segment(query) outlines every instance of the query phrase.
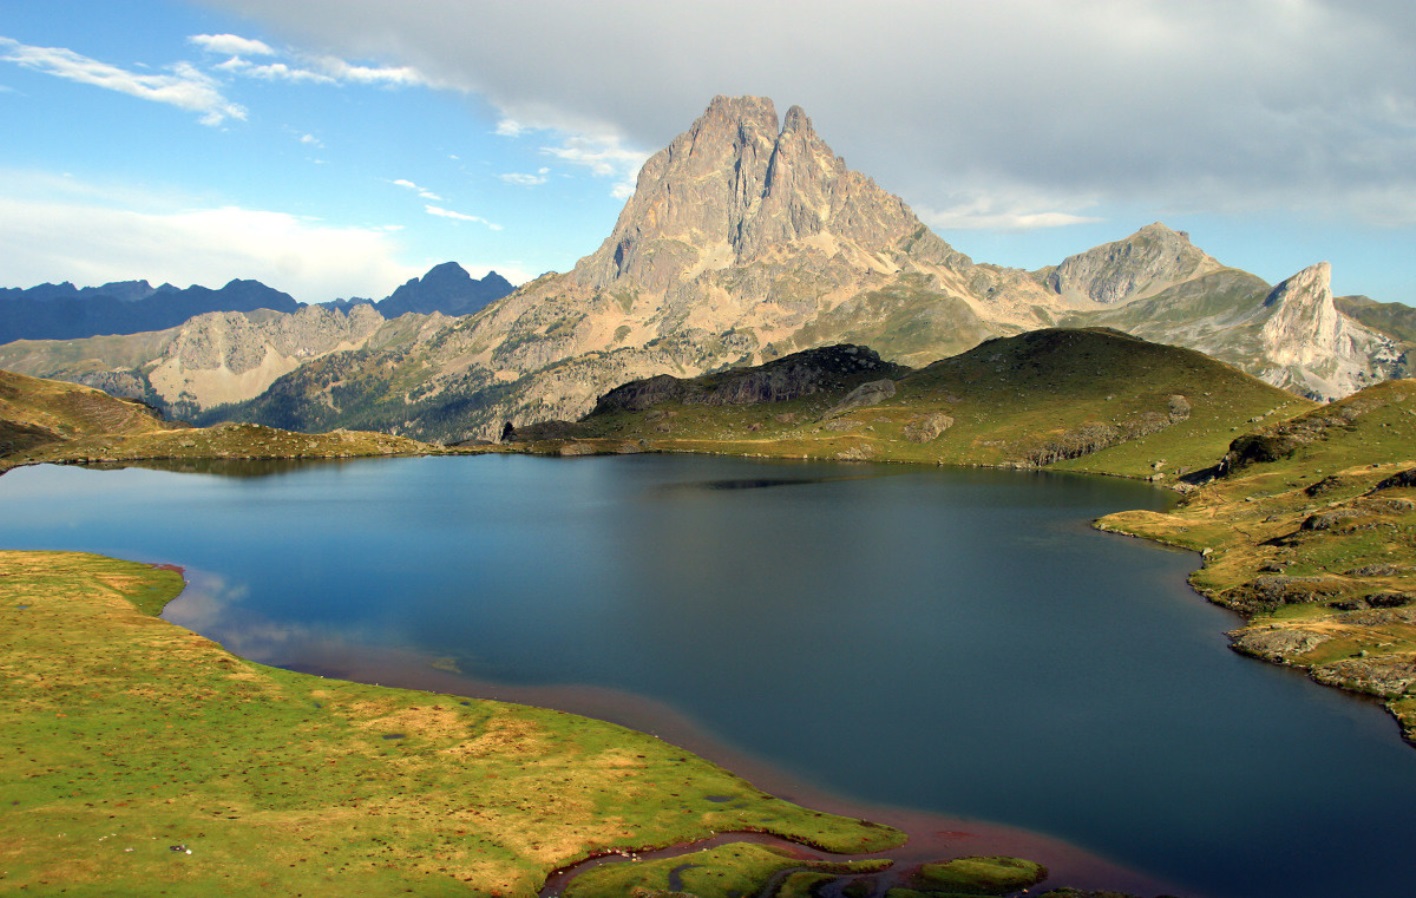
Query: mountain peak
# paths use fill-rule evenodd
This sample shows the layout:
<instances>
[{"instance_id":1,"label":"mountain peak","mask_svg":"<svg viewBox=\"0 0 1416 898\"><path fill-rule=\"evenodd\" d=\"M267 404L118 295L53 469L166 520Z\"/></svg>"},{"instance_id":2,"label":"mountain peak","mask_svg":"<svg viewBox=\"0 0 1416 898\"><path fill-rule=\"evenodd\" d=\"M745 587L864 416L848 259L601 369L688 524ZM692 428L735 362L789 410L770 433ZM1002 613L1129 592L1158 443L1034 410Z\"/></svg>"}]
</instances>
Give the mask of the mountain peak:
<instances>
[{"instance_id":1,"label":"mountain peak","mask_svg":"<svg viewBox=\"0 0 1416 898\"><path fill-rule=\"evenodd\" d=\"M707 271L745 264L785 244L816 238L851 241L874 253L890 248L923 226L903 203L845 165L820 138L802 107L792 105L780 127L774 102L764 97L718 97L686 131L648 160L609 240L577 266L574 278L582 285L601 288L623 279L657 292Z\"/></svg>"},{"instance_id":2,"label":"mountain peak","mask_svg":"<svg viewBox=\"0 0 1416 898\"><path fill-rule=\"evenodd\" d=\"M479 310L489 303L510 293L513 289L512 285L493 271L480 280L474 279L457 261L448 261L435 266L420 278L412 278L379 303L376 308L386 317L391 318L410 312L425 314L436 312L454 316L470 314Z\"/></svg>"},{"instance_id":3,"label":"mountain peak","mask_svg":"<svg viewBox=\"0 0 1416 898\"><path fill-rule=\"evenodd\" d=\"M1217 270L1224 266L1191 244L1188 233L1175 231L1162 223L1156 222L1145 226L1122 240L1102 245L1067 259L1047 274L1045 283L1052 291L1075 302L1114 305L1153 295L1174 285Z\"/></svg>"},{"instance_id":4,"label":"mountain peak","mask_svg":"<svg viewBox=\"0 0 1416 898\"><path fill-rule=\"evenodd\" d=\"M1321 262L1304 269L1278 285L1264 299L1263 306L1271 315L1261 328L1262 346L1271 369L1263 373L1264 379L1322 400L1332 400L1356 391L1374 379L1391 376L1401 354L1390 339L1341 314L1331 291L1331 264Z\"/></svg>"}]
</instances>

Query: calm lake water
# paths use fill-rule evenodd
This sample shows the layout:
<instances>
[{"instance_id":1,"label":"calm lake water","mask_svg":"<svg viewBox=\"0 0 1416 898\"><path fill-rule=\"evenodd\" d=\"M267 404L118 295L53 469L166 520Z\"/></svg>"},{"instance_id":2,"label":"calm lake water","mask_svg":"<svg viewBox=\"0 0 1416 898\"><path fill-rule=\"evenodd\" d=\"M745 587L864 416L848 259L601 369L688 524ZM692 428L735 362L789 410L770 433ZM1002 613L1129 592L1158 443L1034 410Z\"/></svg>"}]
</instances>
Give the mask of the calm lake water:
<instances>
[{"instance_id":1,"label":"calm lake water","mask_svg":"<svg viewBox=\"0 0 1416 898\"><path fill-rule=\"evenodd\" d=\"M506 686L588 685L642 696L682 714L723 743L834 793L871 802L987 819L1053 835L1175 884L1189 895L1255 898L1412 893L1416 822L1416 755L1378 707L1229 652L1222 633L1239 619L1200 600L1184 583L1196 556L1090 530L1090 519L1116 509L1165 506L1164 494L1128 481L1054 475L649 456L563 460L516 457L439 458L267 467L265 476L219 476L148 470L19 469L0 478L0 547L81 549L187 567L194 584L168 615L257 660L306 670L359 671L357 657L392 653Z\"/></svg>"}]
</instances>

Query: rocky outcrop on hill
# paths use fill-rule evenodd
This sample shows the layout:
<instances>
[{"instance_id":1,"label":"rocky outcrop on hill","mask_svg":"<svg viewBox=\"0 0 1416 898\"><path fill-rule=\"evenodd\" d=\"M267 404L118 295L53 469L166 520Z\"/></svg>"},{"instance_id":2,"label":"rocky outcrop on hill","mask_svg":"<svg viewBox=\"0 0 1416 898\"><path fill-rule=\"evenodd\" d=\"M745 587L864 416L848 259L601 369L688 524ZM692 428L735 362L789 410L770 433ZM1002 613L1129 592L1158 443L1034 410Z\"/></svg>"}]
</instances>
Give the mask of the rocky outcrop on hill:
<instances>
[{"instance_id":1,"label":"rocky outcrop on hill","mask_svg":"<svg viewBox=\"0 0 1416 898\"><path fill-rule=\"evenodd\" d=\"M1221 269L1220 263L1192 245L1187 233L1174 231L1160 223L1154 223L1123 240L1103 245L1066 259L1059 265L1041 273L1046 286L1061 297L1083 304L1087 301L1109 305L1113 305L1143 298Z\"/></svg>"},{"instance_id":2,"label":"rocky outcrop on hill","mask_svg":"<svg viewBox=\"0 0 1416 898\"><path fill-rule=\"evenodd\" d=\"M1345 397L1369 385L1401 375L1407 369L1402 347L1393 339L1343 313L1335 303L1330 287L1331 267L1321 262L1272 287L1253 275L1222 267L1113 310L1074 315L1069 322L1107 325L1148 339L1193 348L1241 368L1272 384L1320 401Z\"/></svg>"},{"instance_id":3,"label":"rocky outcrop on hill","mask_svg":"<svg viewBox=\"0 0 1416 898\"><path fill-rule=\"evenodd\" d=\"M1282 282L1265 298L1264 307L1272 312L1260 329L1265 368L1259 375L1268 382L1320 399L1337 399L1391 377L1401 363L1402 354L1392 339L1368 328L1338 311L1331 290L1331 266L1323 261Z\"/></svg>"},{"instance_id":4,"label":"rocky outcrop on hill","mask_svg":"<svg viewBox=\"0 0 1416 898\"><path fill-rule=\"evenodd\" d=\"M910 370L883 360L867 347L841 345L806 351L753 368L728 370L704 377L685 379L664 375L623 384L598 399L591 415L600 415L619 410L643 411L669 402L715 406L737 406L788 401L828 390L839 390L864 378L897 377Z\"/></svg>"}]
</instances>

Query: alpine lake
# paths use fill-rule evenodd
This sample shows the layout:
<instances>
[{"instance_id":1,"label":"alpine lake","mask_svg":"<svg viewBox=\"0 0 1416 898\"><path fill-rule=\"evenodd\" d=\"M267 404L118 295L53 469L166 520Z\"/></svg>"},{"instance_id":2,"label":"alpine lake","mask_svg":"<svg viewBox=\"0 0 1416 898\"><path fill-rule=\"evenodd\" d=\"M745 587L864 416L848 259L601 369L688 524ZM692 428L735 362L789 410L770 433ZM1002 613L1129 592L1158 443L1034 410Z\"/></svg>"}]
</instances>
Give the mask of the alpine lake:
<instances>
[{"instance_id":1,"label":"alpine lake","mask_svg":"<svg viewBox=\"0 0 1416 898\"><path fill-rule=\"evenodd\" d=\"M1017 828L1062 841L1191 896L1247 898L1410 894L1416 834L1416 756L1378 706L1229 651L1224 636L1240 619L1205 602L1185 585L1198 557L1090 529L1094 517L1125 508L1165 508L1170 495L1134 481L1054 474L645 455L564 460L511 456L372 460L338 463L214 463L201 469L25 467L0 477L0 547L74 549L184 567L190 586L164 615L255 661L332 676L543 704L624 722L703 753L776 793L831 810L917 814ZM958 854L972 853L966 831L948 832Z\"/></svg>"}]
</instances>

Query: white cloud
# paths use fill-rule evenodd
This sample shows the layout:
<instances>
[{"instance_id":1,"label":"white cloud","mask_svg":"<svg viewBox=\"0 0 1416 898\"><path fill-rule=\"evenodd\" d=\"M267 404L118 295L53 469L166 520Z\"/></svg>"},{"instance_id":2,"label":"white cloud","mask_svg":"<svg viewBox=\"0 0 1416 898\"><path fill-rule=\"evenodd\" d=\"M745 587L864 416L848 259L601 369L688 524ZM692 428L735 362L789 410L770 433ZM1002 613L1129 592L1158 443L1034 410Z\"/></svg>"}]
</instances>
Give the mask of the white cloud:
<instances>
[{"instance_id":1,"label":"white cloud","mask_svg":"<svg viewBox=\"0 0 1416 898\"><path fill-rule=\"evenodd\" d=\"M533 187L547 183L550 169L542 166L535 174L523 173L505 173L498 175L499 179L507 183L518 186Z\"/></svg>"},{"instance_id":2,"label":"white cloud","mask_svg":"<svg viewBox=\"0 0 1416 898\"><path fill-rule=\"evenodd\" d=\"M414 86L427 84L425 77L415 69L409 66L368 66L353 64L332 55L313 58L312 63L316 70L338 82L394 86Z\"/></svg>"},{"instance_id":3,"label":"white cloud","mask_svg":"<svg viewBox=\"0 0 1416 898\"><path fill-rule=\"evenodd\" d=\"M397 179L391 182L397 186L411 191L415 193L422 199L441 202L443 197L406 179Z\"/></svg>"},{"instance_id":4,"label":"white cloud","mask_svg":"<svg viewBox=\"0 0 1416 898\"><path fill-rule=\"evenodd\" d=\"M559 146L542 147L541 152L571 164L588 168L595 177L610 177L616 179L610 193L617 198L626 198L633 193L638 172L650 155L646 152L625 147L618 137L610 135L599 136L571 135Z\"/></svg>"},{"instance_id":5,"label":"white cloud","mask_svg":"<svg viewBox=\"0 0 1416 898\"><path fill-rule=\"evenodd\" d=\"M1416 188L1412 110L1416 108L1416 19L1410 3L1348 0L1237 0L1185 3L1174 0L992 0L880 0L866 12L858 0L819 0L805 16L799 4L720 0L707 17L677 5L634 2L594 4L573 0L467 4L461 0L392 4L379 0L215 0L311 46L406 63L434 83L477 94L496 107L503 136L547 129L591 141L610 135L620 148L662 147L700 113L714 94L756 94L803 105L837 153L916 205L948 210L952 193L965 188L991 194L1022 183L1039 193L1093 195L1102 205L1260 214L1299 209L1319 215L1387 220L1381 187ZM632 160L609 163L571 139L554 149L625 188ZM692 16L693 40L673 39ZM1074 214L1068 210L1040 209L1038 215ZM530 43L555 52L527 54Z\"/></svg>"},{"instance_id":6,"label":"white cloud","mask_svg":"<svg viewBox=\"0 0 1416 898\"><path fill-rule=\"evenodd\" d=\"M324 146L323 142L318 138L311 134L302 134L298 139L301 144L317 148L323 148Z\"/></svg>"},{"instance_id":7,"label":"white cloud","mask_svg":"<svg viewBox=\"0 0 1416 898\"><path fill-rule=\"evenodd\" d=\"M1096 206L1095 198L1069 198L1039 195L1023 187L1014 185L989 192L955 192L946 196L946 204L941 208L919 206L914 208L922 221L938 230L985 230L1024 231L1096 223L1103 219L1081 213Z\"/></svg>"},{"instance_id":8,"label":"white cloud","mask_svg":"<svg viewBox=\"0 0 1416 898\"><path fill-rule=\"evenodd\" d=\"M214 35L203 34L188 37L189 42L209 52L234 56L269 56L276 55L276 51L264 42L228 34Z\"/></svg>"},{"instance_id":9,"label":"white cloud","mask_svg":"<svg viewBox=\"0 0 1416 898\"><path fill-rule=\"evenodd\" d=\"M216 81L186 62L172 66L170 74L149 74L133 72L83 56L68 49L31 46L0 36L0 58L27 68L75 82L99 87L153 102L163 103L201 114L200 123L211 126L219 125L228 119L244 120L247 114L244 108L226 99Z\"/></svg>"},{"instance_id":10,"label":"white cloud","mask_svg":"<svg viewBox=\"0 0 1416 898\"><path fill-rule=\"evenodd\" d=\"M501 225L491 222L484 218L455 211L429 204L424 206L426 213L433 216L454 220L481 224L494 231L499 231L503 229Z\"/></svg>"},{"instance_id":11,"label":"white cloud","mask_svg":"<svg viewBox=\"0 0 1416 898\"><path fill-rule=\"evenodd\" d=\"M211 53L230 56L227 60L212 67L225 73L269 81L284 81L298 83L381 85L400 87L424 85L428 83L422 74L410 66L376 66L356 64L336 56L325 54L281 53L262 41L229 34L216 35L195 35L188 38L189 42ZM245 58L251 56L270 57L282 55L290 57L294 64L278 61L256 64Z\"/></svg>"},{"instance_id":12,"label":"white cloud","mask_svg":"<svg viewBox=\"0 0 1416 898\"><path fill-rule=\"evenodd\" d=\"M354 295L384 295L422 270L399 260L402 249L383 229L331 225L276 211L231 207L181 208L144 190L114 189L32 173L0 172L0 183L42 186L46 198L0 193L0 268L10 286L67 280L86 285L140 278L185 286L193 283L217 288L233 278L255 278L302 301L313 302Z\"/></svg>"},{"instance_id":13,"label":"white cloud","mask_svg":"<svg viewBox=\"0 0 1416 898\"><path fill-rule=\"evenodd\" d=\"M307 69L292 67L284 63L271 63L256 65L238 57L234 57L215 67L221 71L267 81L283 81L297 83L335 84L337 80L328 75Z\"/></svg>"}]
</instances>

